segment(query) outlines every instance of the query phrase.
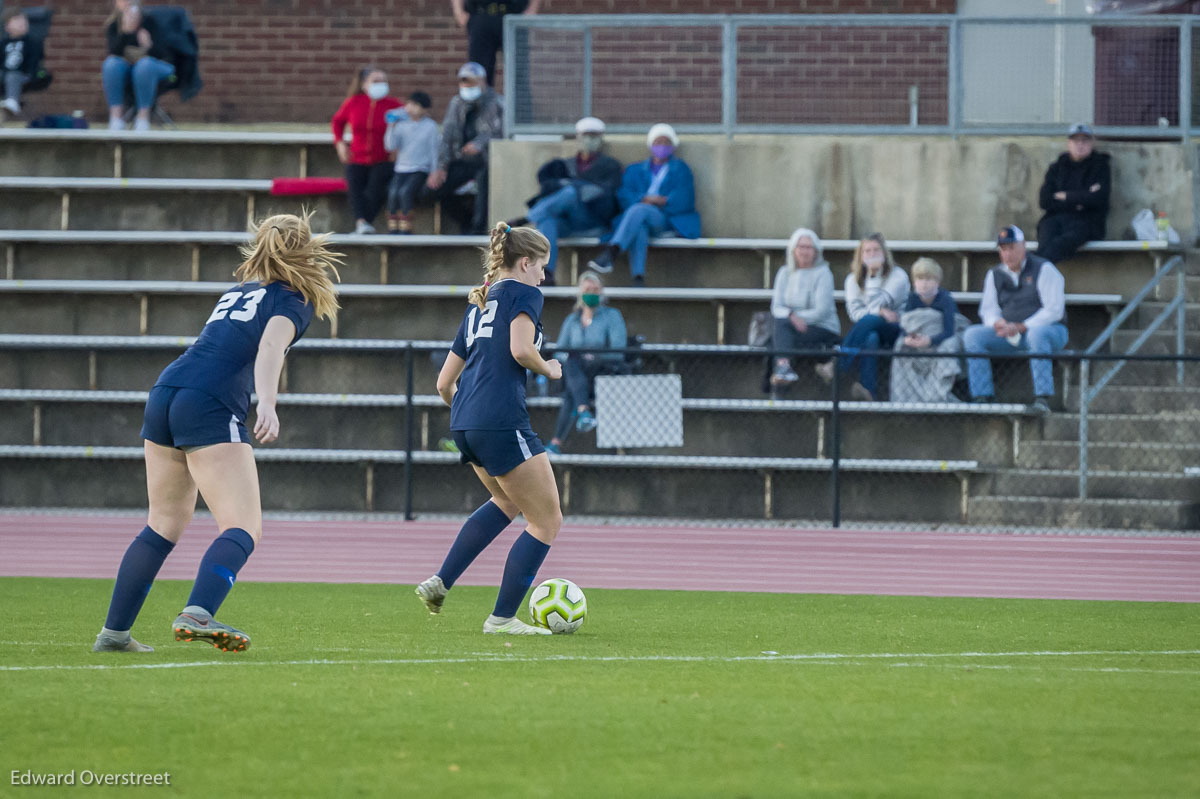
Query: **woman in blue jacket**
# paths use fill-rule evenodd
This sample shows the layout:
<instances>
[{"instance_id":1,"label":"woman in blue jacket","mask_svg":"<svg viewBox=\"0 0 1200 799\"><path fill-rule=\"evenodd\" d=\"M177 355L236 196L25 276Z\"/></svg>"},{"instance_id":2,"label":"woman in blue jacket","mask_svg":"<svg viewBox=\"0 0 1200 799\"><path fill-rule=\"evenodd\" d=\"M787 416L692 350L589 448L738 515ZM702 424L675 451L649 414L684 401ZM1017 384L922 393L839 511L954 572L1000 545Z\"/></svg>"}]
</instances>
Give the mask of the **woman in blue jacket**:
<instances>
[{"instance_id":1,"label":"woman in blue jacket","mask_svg":"<svg viewBox=\"0 0 1200 799\"><path fill-rule=\"evenodd\" d=\"M622 211L616 222L614 231L605 249L588 263L589 268L601 273L611 272L614 260L621 252L628 251L633 285L639 287L644 285L646 255L650 237L668 234L694 239L700 236L700 218L695 209L695 195L692 171L686 163L674 155L680 139L669 124L658 123L651 128L647 137L650 159L626 167L617 197Z\"/></svg>"}]
</instances>

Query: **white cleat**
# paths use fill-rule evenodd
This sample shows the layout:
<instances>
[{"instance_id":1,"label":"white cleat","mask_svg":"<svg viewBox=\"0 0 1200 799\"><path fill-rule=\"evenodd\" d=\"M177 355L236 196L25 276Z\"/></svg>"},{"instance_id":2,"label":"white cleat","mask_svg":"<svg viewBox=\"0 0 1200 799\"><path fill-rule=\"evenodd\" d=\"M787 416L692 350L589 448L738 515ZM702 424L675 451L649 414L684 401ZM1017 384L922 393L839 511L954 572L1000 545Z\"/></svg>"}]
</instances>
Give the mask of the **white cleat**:
<instances>
[{"instance_id":1,"label":"white cleat","mask_svg":"<svg viewBox=\"0 0 1200 799\"><path fill-rule=\"evenodd\" d=\"M490 614L483 626L483 633L488 634L533 635L550 635L551 631L545 628L537 627L526 623L515 617L504 619Z\"/></svg>"},{"instance_id":2,"label":"white cleat","mask_svg":"<svg viewBox=\"0 0 1200 799\"><path fill-rule=\"evenodd\" d=\"M439 575L434 575L416 586L415 592L424 604L431 615L439 614L448 591Z\"/></svg>"},{"instance_id":3,"label":"white cleat","mask_svg":"<svg viewBox=\"0 0 1200 799\"><path fill-rule=\"evenodd\" d=\"M93 652L122 652L145 653L154 651L152 647L140 643L127 634L123 637L111 636L102 632L98 635L93 648Z\"/></svg>"}]
</instances>

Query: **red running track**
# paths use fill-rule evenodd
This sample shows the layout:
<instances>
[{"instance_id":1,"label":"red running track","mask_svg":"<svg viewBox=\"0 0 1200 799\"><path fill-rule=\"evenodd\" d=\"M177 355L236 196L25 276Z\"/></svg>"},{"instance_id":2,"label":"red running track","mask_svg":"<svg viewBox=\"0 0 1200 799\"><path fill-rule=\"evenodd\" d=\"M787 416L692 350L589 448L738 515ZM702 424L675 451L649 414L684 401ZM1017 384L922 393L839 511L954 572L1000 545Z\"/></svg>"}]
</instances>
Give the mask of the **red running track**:
<instances>
[{"instance_id":1,"label":"red running track","mask_svg":"<svg viewBox=\"0 0 1200 799\"><path fill-rule=\"evenodd\" d=\"M542 576L565 576L586 587L937 596L1200 602L1200 538L1024 535L760 528L646 527L567 523L541 571ZM458 528L457 522L266 520L264 540L239 576L246 581L416 583L438 567ZM144 523L143 516L31 515L0 514L0 576L113 577L125 548ZM200 557L216 532L209 519L195 521L161 572L163 578L193 579ZM496 585L510 542L520 530L514 524L469 570L460 583Z\"/></svg>"}]
</instances>

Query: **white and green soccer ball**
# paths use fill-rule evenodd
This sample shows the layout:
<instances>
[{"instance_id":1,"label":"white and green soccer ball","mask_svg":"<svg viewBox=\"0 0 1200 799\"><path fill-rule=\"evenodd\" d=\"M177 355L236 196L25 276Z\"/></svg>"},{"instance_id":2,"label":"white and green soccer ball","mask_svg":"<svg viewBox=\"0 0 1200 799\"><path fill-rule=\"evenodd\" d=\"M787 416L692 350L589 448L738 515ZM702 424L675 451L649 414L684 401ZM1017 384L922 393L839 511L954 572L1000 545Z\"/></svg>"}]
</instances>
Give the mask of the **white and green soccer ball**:
<instances>
[{"instance_id":1,"label":"white and green soccer ball","mask_svg":"<svg viewBox=\"0 0 1200 799\"><path fill-rule=\"evenodd\" d=\"M529 602L529 609L532 622L537 626L550 629L552 633L567 634L575 632L584 622L587 612L587 604L583 591L574 583L566 579L554 578L543 582L533 589Z\"/></svg>"}]
</instances>

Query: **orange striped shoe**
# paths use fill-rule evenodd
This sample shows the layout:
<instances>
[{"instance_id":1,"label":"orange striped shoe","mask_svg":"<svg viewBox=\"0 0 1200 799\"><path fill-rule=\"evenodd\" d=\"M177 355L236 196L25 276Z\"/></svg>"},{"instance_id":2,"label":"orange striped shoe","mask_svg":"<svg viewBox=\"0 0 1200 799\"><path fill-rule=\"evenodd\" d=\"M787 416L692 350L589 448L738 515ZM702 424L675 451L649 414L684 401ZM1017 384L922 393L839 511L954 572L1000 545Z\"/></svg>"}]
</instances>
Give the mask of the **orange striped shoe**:
<instances>
[{"instance_id":1,"label":"orange striped shoe","mask_svg":"<svg viewBox=\"0 0 1200 799\"><path fill-rule=\"evenodd\" d=\"M215 648L229 652L238 652L246 650L250 645L250 638L246 633L216 621L209 613L197 607L189 606L174 620L173 629L176 641L200 641L212 644Z\"/></svg>"}]
</instances>

